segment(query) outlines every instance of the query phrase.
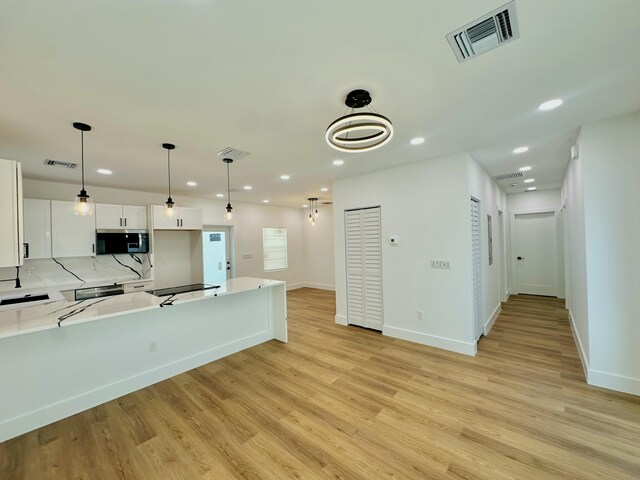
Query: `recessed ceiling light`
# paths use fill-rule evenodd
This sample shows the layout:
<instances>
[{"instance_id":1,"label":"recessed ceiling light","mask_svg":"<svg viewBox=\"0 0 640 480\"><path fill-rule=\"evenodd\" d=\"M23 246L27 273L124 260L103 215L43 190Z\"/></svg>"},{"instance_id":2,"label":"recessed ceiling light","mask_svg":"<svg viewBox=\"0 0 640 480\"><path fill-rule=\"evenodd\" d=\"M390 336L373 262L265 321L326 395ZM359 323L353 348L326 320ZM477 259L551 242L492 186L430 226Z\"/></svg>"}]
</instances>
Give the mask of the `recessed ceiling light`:
<instances>
[{"instance_id":1,"label":"recessed ceiling light","mask_svg":"<svg viewBox=\"0 0 640 480\"><path fill-rule=\"evenodd\" d=\"M220 193L218 193L217 192L216 197L220 198L224 198L224 194Z\"/></svg>"},{"instance_id":2,"label":"recessed ceiling light","mask_svg":"<svg viewBox=\"0 0 640 480\"><path fill-rule=\"evenodd\" d=\"M534 191L538 189L535 187L529 187L525 190L530 191Z\"/></svg>"},{"instance_id":3,"label":"recessed ceiling light","mask_svg":"<svg viewBox=\"0 0 640 480\"><path fill-rule=\"evenodd\" d=\"M285 174L283 175L281 175L280 178L282 180L289 180L290 178L290 176Z\"/></svg>"},{"instance_id":4,"label":"recessed ceiling light","mask_svg":"<svg viewBox=\"0 0 640 480\"><path fill-rule=\"evenodd\" d=\"M541 111L548 111L557 108L563 104L563 100L559 99L553 99L551 100L545 101L545 102L539 105L538 109Z\"/></svg>"},{"instance_id":5,"label":"recessed ceiling light","mask_svg":"<svg viewBox=\"0 0 640 480\"><path fill-rule=\"evenodd\" d=\"M524 172L529 171L533 168L530 166L524 166L520 168L519 167L519 171Z\"/></svg>"},{"instance_id":6,"label":"recessed ceiling light","mask_svg":"<svg viewBox=\"0 0 640 480\"><path fill-rule=\"evenodd\" d=\"M344 164L344 161L340 159L337 159L333 161L333 165L338 166L340 166Z\"/></svg>"},{"instance_id":7,"label":"recessed ceiling light","mask_svg":"<svg viewBox=\"0 0 640 480\"><path fill-rule=\"evenodd\" d=\"M513 183L509 185L512 187L515 187L519 185L517 183Z\"/></svg>"},{"instance_id":8,"label":"recessed ceiling light","mask_svg":"<svg viewBox=\"0 0 640 480\"><path fill-rule=\"evenodd\" d=\"M519 154L527 152L529 149L530 148L526 146L522 146L514 149L513 152L515 154Z\"/></svg>"},{"instance_id":9,"label":"recessed ceiling light","mask_svg":"<svg viewBox=\"0 0 640 480\"><path fill-rule=\"evenodd\" d=\"M113 173L112 171L108 169L101 168L97 170L98 173L104 175L111 175Z\"/></svg>"},{"instance_id":10,"label":"recessed ceiling light","mask_svg":"<svg viewBox=\"0 0 640 480\"><path fill-rule=\"evenodd\" d=\"M303 203L302 208L308 208L308 204L304 204Z\"/></svg>"},{"instance_id":11,"label":"recessed ceiling light","mask_svg":"<svg viewBox=\"0 0 640 480\"><path fill-rule=\"evenodd\" d=\"M416 137L412 139L411 138L410 143L413 145L419 145L424 143L425 142L425 138L423 137Z\"/></svg>"},{"instance_id":12,"label":"recessed ceiling light","mask_svg":"<svg viewBox=\"0 0 640 480\"><path fill-rule=\"evenodd\" d=\"M270 201L266 199L262 201L262 202L266 204L270 202Z\"/></svg>"},{"instance_id":13,"label":"recessed ceiling light","mask_svg":"<svg viewBox=\"0 0 640 480\"><path fill-rule=\"evenodd\" d=\"M524 183L532 183L536 180L533 178L528 178L530 179L526 179L525 178Z\"/></svg>"},{"instance_id":14,"label":"recessed ceiling light","mask_svg":"<svg viewBox=\"0 0 640 480\"><path fill-rule=\"evenodd\" d=\"M188 181L187 184L187 186L193 187L197 186L197 183L194 181Z\"/></svg>"},{"instance_id":15,"label":"recessed ceiling light","mask_svg":"<svg viewBox=\"0 0 640 480\"><path fill-rule=\"evenodd\" d=\"M244 188L244 190L252 190L252 186L250 185L246 185L242 188Z\"/></svg>"},{"instance_id":16,"label":"recessed ceiling light","mask_svg":"<svg viewBox=\"0 0 640 480\"><path fill-rule=\"evenodd\" d=\"M320 190L323 192L327 192L329 189L326 187L322 187Z\"/></svg>"}]
</instances>

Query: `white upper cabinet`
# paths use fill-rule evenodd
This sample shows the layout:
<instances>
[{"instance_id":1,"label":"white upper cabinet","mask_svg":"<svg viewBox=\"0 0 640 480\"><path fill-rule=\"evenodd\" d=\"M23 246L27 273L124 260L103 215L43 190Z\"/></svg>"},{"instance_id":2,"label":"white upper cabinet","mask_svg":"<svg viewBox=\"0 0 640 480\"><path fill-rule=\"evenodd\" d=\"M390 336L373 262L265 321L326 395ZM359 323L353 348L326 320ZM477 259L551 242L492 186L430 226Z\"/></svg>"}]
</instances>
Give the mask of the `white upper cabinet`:
<instances>
[{"instance_id":1,"label":"white upper cabinet","mask_svg":"<svg viewBox=\"0 0 640 480\"><path fill-rule=\"evenodd\" d=\"M74 211L74 202L60 201L51 201L52 245L52 257L68 257L95 256L95 215L76 215Z\"/></svg>"},{"instance_id":2,"label":"white upper cabinet","mask_svg":"<svg viewBox=\"0 0 640 480\"><path fill-rule=\"evenodd\" d=\"M151 206L153 222L153 228L157 230L202 230L203 225L201 209L184 207L175 207L176 215L172 218L166 218L164 215L164 206L155 205Z\"/></svg>"},{"instance_id":3,"label":"white upper cabinet","mask_svg":"<svg viewBox=\"0 0 640 480\"><path fill-rule=\"evenodd\" d=\"M7 160L0 160L0 206L0 218L2 226L0 230L0 267L22 266L23 260L23 248L22 187L21 164L15 161Z\"/></svg>"},{"instance_id":4,"label":"white upper cabinet","mask_svg":"<svg viewBox=\"0 0 640 480\"><path fill-rule=\"evenodd\" d=\"M96 204L96 229L147 229L147 220L146 207L142 206L135 206L108 204Z\"/></svg>"},{"instance_id":5,"label":"white upper cabinet","mask_svg":"<svg viewBox=\"0 0 640 480\"><path fill-rule=\"evenodd\" d=\"M51 258L52 254L51 247L51 200L29 199L24 199L24 258L34 259Z\"/></svg>"}]
</instances>

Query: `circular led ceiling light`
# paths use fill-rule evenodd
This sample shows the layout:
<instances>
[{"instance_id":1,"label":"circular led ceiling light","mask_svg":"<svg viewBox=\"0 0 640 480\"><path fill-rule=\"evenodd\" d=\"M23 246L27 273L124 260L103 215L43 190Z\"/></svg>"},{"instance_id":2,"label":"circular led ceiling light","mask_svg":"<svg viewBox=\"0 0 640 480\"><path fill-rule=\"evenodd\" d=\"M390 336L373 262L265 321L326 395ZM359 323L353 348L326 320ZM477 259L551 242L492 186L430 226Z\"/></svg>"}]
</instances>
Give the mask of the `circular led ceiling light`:
<instances>
[{"instance_id":1,"label":"circular led ceiling light","mask_svg":"<svg viewBox=\"0 0 640 480\"><path fill-rule=\"evenodd\" d=\"M393 136L393 126L390 120L384 116L372 111L354 114L353 109L368 107L372 100L370 94L365 90L354 90L347 95L345 105L352 109L352 113L342 116L330 124L326 131L325 138L329 146L339 151L356 153L370 151L381 147L389 142Z\"/></svg>"}]
</instances>

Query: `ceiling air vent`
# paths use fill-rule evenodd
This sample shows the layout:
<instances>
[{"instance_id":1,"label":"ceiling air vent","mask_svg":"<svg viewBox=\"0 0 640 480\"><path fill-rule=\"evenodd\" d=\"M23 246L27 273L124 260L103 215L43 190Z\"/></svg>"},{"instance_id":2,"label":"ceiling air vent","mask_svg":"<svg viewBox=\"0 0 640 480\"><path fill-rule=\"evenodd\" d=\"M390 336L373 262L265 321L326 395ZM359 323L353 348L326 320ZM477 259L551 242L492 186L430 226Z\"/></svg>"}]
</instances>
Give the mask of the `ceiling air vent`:
<instances>
[{"instance_id":1,"label":"ceiling air vent","mask_svg":"<svg viewBox=\"0 0 640 480\"><path fill-rule=\"evenodd\" d=\"M497 181L507 180L512 179L521 178L525 175L521 172L517 172L513 173L509 173L496 176L493 178Z\"/></svg>"},{"instance_id":2,"label":"ceiling air vent","mask_svg":"<svg viewBox=\"0 0 640 480\"><path fill-rule=\"evenodd\" d=\"M515 1L511 1L505 5L483 16L467 25L448 34L447 39L460 63L472 57L479 55L518 38L519 33L516 14Z\"/></svg>"},{"instance_id":3,"label":"ceiling air vent","mask_svg":"<svg viewBox=\"0 0 640 480\"><path fill-rule=\"evenodd\" d=\"M62 161L49 159L45 159L44 164L48 166L59 167L64 167L72 169L76 168L78 165L77 163Z\"/></svg>"},{"instance_id":4,"label":"ceiling air vent","mask_svg":"<svg viewBox=\"0 0 640 480\"><path fill-rule=\"evenodd\" d=\"M217 155L223 158L229 158L233 160L237 160L246 157L251 153L230 147L227 147L217 152Z\"/></svg>"}]
</instances>

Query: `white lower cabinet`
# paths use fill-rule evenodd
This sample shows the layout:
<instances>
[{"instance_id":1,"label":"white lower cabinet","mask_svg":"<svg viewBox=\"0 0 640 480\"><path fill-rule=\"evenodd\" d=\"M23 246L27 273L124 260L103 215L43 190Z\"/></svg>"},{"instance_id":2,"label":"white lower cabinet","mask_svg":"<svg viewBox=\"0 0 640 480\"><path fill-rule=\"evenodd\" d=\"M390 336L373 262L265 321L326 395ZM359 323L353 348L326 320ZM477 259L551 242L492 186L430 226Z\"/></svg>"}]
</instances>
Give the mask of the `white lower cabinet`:
<instances>
[{"instance_id":1,"label":"white lower cabinet","mask_svg":"<svg viewBox=\"0 0 640 480\"><path fill-rule=\"evenodd\" d=\"M201 209L185 207L175 207L176 215L171 218L166 218L164 214L164 206L154 205L151 207L153 222L153 229L160 230L202 230L203 224Z\"/></svg>"},{"instance_id":2,"label":"white lower cabinet","mask_svg":"<svg viewBox=\"0 0 640 480\"><path fill-rule=\"evenodd\" d=\"M74 209L74 202L62 201L51 201L52 245L52 257L66 257L95 256L95 218L92 214L84 216L75 214Z\"/></svg>"},{"instance_id":3,"label":"white lower cabinet","mask_svg":"<svg viewBox=\"0 0 640 480\"><path fill-rule=\"evenodd\" d=\"M23 215L24 219L24 257L30 259L36 259L51 258L52 254L51 221L51 201L38 199L24 199L23 205L24 205Z\"/></svg>"}]
</instances>

